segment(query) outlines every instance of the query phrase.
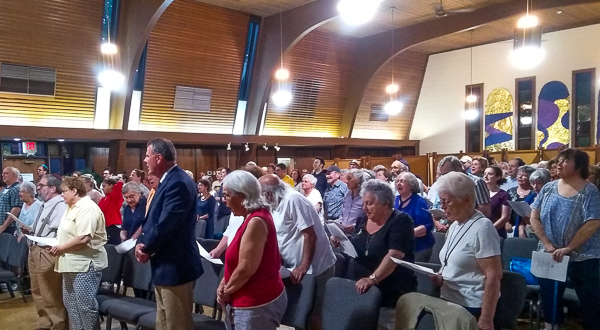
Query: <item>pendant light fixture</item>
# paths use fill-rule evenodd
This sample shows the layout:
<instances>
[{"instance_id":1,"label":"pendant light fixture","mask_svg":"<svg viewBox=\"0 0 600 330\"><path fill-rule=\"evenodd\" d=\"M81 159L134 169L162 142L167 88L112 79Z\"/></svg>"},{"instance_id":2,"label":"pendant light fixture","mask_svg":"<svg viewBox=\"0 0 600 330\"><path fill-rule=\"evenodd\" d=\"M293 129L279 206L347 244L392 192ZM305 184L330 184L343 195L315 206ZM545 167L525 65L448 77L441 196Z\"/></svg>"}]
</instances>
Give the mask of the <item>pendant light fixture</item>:
<instances>
[{"instance_id":1,"label":"pendant light fixture","mask_svg":"<svg viewBox=\"0 0 600 330\"><path fill-rule=\"evenodd\" d=\"M395 54L394 39L394 32L395 28L394 21L394 11L397 7L391 7L392 25L392 38L391 47L392 51L391 68L392 78L390 84L386 86L386 92L388 95L389 99L388 103L384 105L384 111L389 115L397 115L402 111L403 107L403 103L397 99L397 94L399 90L399 86L394 82L394 72L395 68L394 63Z\"/></svg>"},{"instance_id":2,"label":"pendant light fixture","mask_svg":"<svg viewBox=\"0 0 600 330\"><path fill-rule=\"evenodd\" d=\"M530 14L531 6L532 8L531 0L526 0L527 4L527 10L526 15L520 18L517 24L514 37L513 50L511 53L510 58L511 63L517 68L522 69L530 69L540 64L544 58L545 53L541 47L541 41L542 29L536 16Z\"/></svg>"},{"instance_id":3,"label":"pendant light fixture","mask_svg":"<svg viewBox=\"0 0 600 330\"><path fill-rule=\"evenodd\" d=\"M337 8L341 15L342 20L346 23L350 25L355 26L363 24L371 20L375 15L380 4L383 0L341 0L338 4Z\"/></svg>"},{"instance_id":4,"label":"pendant light fixture","mask_svg":"<svg viewBox=\"0 0 600 330\"><path fill-rule=\"evenodd\" d=\"M274 103L277 107L286 107L291 101L293 96L290 90L289 71L284 67L283 54L283 48L282 25L282 13L281 11L279 17L280 23L280 68L276 71L275 76L277 83L277 91L272 95L272 99Z\"/></svg>"},{"instance_id":5,"label":"pendant light fixture","mask_svg":"<svg viewBox=\"0 0 600 330\"><path fill-rule=\"evenodd\" d=\"M478 111L475 108L477 100L477 96L473 94L473 33L474 29L470 31L471 46L470 49L470 77L469 94L466 98L467 109L465 112L465 119L469 121L475 120L479 115Z\"/></svg>"}]
</instances>

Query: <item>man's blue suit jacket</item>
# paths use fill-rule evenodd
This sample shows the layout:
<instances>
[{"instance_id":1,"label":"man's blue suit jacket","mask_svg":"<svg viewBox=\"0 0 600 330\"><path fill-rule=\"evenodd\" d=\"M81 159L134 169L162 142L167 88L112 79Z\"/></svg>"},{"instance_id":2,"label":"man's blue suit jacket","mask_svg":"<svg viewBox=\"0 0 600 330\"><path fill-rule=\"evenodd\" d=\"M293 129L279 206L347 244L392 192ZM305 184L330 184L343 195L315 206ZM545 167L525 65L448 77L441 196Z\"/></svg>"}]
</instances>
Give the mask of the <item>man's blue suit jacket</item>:
<instances>
[{"instance_id":1,"label":"man's blue suit jacket","mask_svg":"<svg viewBox=\"0 0 600 330\"><path fill-rule=\"evenodd\" d=\"M175 166L167 175L156 191L145 219L142 232L136 243L146 244L142 251L150 255L151 266L154 286L174 286L184 284L196 280L203 272L200 256L195 237L197 194L196 186L192 180L179 166Z\"/></svg>"}]
</instances>

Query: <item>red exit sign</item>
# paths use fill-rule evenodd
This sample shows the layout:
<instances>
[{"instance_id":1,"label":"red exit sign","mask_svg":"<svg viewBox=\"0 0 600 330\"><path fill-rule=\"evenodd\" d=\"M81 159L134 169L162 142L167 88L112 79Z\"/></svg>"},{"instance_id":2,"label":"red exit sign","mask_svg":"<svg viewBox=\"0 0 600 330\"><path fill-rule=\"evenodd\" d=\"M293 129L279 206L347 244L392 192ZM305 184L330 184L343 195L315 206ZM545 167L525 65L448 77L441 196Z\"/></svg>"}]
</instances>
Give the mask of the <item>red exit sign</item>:
<instances>
[{"instance_id":1,"label":"red exit sign","mask_svg":"<svg viewBox=\"0 0 600 330\"><path fill-rule=\"evenodd\" d=\"M25 153L36 153L37 151L37 142L36 142L26 141L28 142L23 142L23 149Z\"/></svg>"}]
</instances>

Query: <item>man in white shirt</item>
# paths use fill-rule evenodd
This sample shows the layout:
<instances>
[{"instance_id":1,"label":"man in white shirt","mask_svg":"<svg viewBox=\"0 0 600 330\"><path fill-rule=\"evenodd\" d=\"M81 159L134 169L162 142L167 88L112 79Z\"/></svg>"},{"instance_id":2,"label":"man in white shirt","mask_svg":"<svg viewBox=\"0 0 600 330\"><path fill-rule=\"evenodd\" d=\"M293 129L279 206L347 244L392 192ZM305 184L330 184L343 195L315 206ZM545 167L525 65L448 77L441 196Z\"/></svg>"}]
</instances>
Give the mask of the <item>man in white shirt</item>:
<instances>
[{"instance_id":1,"label":"man in white shirt","mask_svg":"<svg viewBox=\"0 0 600 330\"><path fill-rule=\"evenodd\" d=\"M522 158L516 157L509 161L508 171L508 175L506 178L506 182L499 187L507 192L510 188L518 186L517 174L520 167L525 165L525 162L521 159Z\"/></svg>"},{"instance_id":2,"label":"man in white shirt","mask_svg":"<svg viewBox=\"0 0 600 330\"><path fill-rule=\"evenodd\" d=\"M320 317L320 309L325 289L325 284L329 278L333 277L336 258L333 252L323 226L313 206L308 199L298 192L288 186L277 177L272 175L265 175L259 179L265 200L271 206L273 218L277 233L278 244L284 267L292 269L291 278L292 283L299 283L306 274L313 274L317 282L317 295L312 315L310 316L311 324L317 324Z\"/></svg>"},{"instance_id":3,"label":"man in white shirt","mask_svg":"<svg viewBox=\"0 0 600 330\"><path fill-rule=\"evenodd\" d=\"M62 286L62 274L54 271L56 260L56 256L51 256L42 244L29 241L29 252L28 263L31 282L31 292L39 319L38 329L68 329L67 311L63 303ZM51 175L44 175L37 184L38 193L44 202L32 226L33 232L29 232L23 228L23 232L32 236L52 238L56 237L56 232L67 207L61 195L61 181Z\"/></svg>"}]
</instances>

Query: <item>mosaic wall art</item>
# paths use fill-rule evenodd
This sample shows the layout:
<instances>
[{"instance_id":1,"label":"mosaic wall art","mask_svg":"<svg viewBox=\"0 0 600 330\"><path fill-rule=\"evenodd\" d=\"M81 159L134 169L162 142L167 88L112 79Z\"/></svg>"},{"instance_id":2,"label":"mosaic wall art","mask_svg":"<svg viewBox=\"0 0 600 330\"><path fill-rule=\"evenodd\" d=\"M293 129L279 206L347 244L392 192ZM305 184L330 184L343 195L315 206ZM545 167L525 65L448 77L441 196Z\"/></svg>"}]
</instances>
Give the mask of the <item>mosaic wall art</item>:
<instances>
[{"instance_id":1,"label":"mosaic wall art","mask_svg":"<svg viewBox=\"0 0 600 330\"><path fill-rule=\"evenodd\" d=\"M513 97L507 89L503 88L495 88L488 96L485 105L485 149L491 151L500 151L504 149L514 150L513 137Z\"/></svg>"},{"instance_id":2,"label":"mosaic wall art","mask_svg":"<svg viewBox=\"0 0 600 330\"><path fill-rule=\"evenodd\" d=\"M537 124L537 139L539 147L550 149L557 149L561 146L568 145L570 137L569 124L569 108L570 110L569 98L570 94L567 88L563 83L556 81L551 81L544 85L539 94Z\"/></svg>"}]
</instances>

